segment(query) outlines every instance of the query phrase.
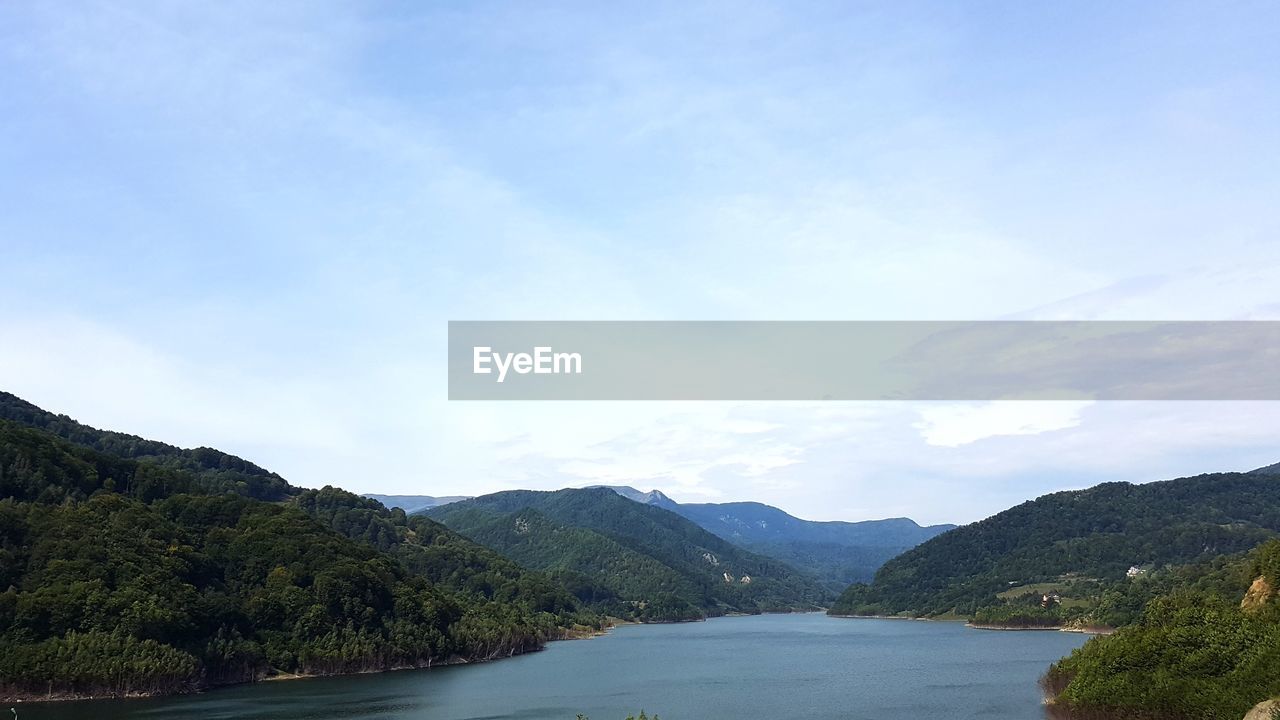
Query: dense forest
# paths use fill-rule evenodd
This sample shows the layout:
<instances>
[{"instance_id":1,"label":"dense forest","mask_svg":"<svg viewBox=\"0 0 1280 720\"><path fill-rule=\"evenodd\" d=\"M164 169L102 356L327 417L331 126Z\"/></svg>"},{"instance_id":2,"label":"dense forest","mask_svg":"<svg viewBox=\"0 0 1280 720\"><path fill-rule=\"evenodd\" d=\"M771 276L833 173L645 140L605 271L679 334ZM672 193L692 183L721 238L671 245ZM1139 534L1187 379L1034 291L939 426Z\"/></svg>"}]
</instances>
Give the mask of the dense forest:
<instances>
[{"instance_id":1,"label":"dense forest","mask_svg":"<svg viewBox=\"0 0 1280 720\"><path fill-rule=\"evenodd\" d=\"M230 492L262 500L282 500L299 491L278 475L241 458L206 447L186 449L124 433L100 430L80 423L66 416L48 412L7 392L0 391L0 420L9 420L25 426L43 430L74 444L96 450L110 457L142 461L148 469L180 470L204 492Z\"/></svg>"},{"instance_id":2,"label":"dense forest","mask_svg":"<svg viewBox=\"0 0 1280 720\"><path fill-rule=\"evenodd\" d=\"M1255 704L1280 695L1280 540L1273 539L1280 528L1280 465L1246 473L1215 474L1142 485L1110 483L1087 490L1051 494L934 539L884 565L872 584L851 586L830 611L834 614L898 614L918 616L969 616L975 625L1010 627L1107 626L1118 631L1097 637L1050 669L1044 680L1051 716L1065 720L1238 720Z\"/></svg>"},{"instance_id":3,"label":"dense forest","mask_svg":"<svg viewBox=\"0 0 1280 720\"><path fill-rule=\"evenodd\" d=\"M1099 604L1108 591L1124 593L1131 568L1143 576L1154 576L1173 566L1201 563L1254 548L1280 531L1280 476L1262 471L1206 475L1141 485L1109 483L1085 490L1054 493L1022 504L977 523L958 528L930 540L884 564L869 585L854 585L845 591L829 612L846 615L976 616L994 621L1015 619L1023 605L1028 623L1042 614L1032 606L1042 603L1046 595L1060 595L1053 608L1056 617L1082 619L1096 610L1105 614L1095 619L1109 624L1106 614L1120 611Z\"/></svg>"},{"instance_id":4,"label":"dense forest","mask_svg":"<svg viewBox=\"0 0 1280 720\"><path fill-rule=\"evenodd\" d=\"M659 507L633 502L607 488L584 488L551 492L517 491L503 492L429 509L425 514L525 565L550 572L577 591L579 598L601 612L648 621L694 619L733 612L753 612L816 608L831 597L819 580L782 562L743 550L675 513Z\"/></svg>"},{"instance_id":5,"label":"dense forest","mask_svg":"<svg viewBox=\"0 0 1280 720\"><path fill-rule=\"evenodd\" d=\"M245 461L211 450L188 451L134 437L97 431L60 416L52 416L7 395L0 427L0 588L1 695L12 698L169 693L256 679L272 673L324 674L486 659L537 649L547 639L599 629L601 620L552 579L528 571L428 519L413 517L339 490L304 491Z\"/></svg>"},{"instance_id":6,"label":"dense forest","mask_svg":"<svg viewBox=\"0 0 1280 720\"><path fill-rule=\"evenodd\" d=\"M1043 682L1051 701L1051 716L1068 720L1163 720L1171 718L1193 718L1197 720L1238 720L1257 703L1280 696L1280 541L1273 540L1244 556L1212 568L1201 567L1174 581L1168 590L1146 602L1135 621L1112 635L1095 638L1050 669Z\"/></svg>"}]
</instances>

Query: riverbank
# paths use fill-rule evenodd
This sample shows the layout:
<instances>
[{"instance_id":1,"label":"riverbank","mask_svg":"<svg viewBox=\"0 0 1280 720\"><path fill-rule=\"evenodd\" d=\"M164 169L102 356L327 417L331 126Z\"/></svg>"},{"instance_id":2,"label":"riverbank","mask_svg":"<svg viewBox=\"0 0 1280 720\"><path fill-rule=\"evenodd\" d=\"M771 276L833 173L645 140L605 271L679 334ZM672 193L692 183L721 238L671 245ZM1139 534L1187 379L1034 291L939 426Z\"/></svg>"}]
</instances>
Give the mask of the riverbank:
<instances>
[{"instance_id":1,"label":"riverbank","mask_svg":"<svg viewBox=\"0 0 1280 720\"><path fill-rule=\"evenodd\" d=\"M542 651L551 642L588 639L603 635L616 626L637 623L617 618L608 618L609 623L600 629L588 627L565 628L555 636L547 638L537 645L526 648L513 649L483 657L470 657L456 656L423 663L340 672L296 673L274 672L248 680L200 685L177 691L134 691L94 693L58 692L42 693L0 692L0 703L23 704L41 704L82 701L145 699L197 694L240 686L263 683L377 674L486 663Z\"/></svg>"},{"instance_id":2,"label":"riverbank","mask_svg":"<svg viewBox=\"0 0 1280 720\"><path fill-rule=\"evenodd\" d=\"M1109 635L1115 633L1115 628L1107 626L1071 625L1005 625L988 623L978 624L967 621L966 626L974 629L994 631L1033 631L1038 632L1051 631L1095 635Z\"/></svg>"},{"instance_id":3,"label":"riverbank","mask_svg":"<svg viewBox=\"0 0 1280 720\"><path fill-rule=\"evenodd\" d=\"M604 636L616 627L630 625L664 625L700 622L726 617L750 616L750 613L728 613L724 615L685 620L646 622L607 616L605 626L599 629L585 626L563 629L553 637L548 637L539 645L477 658L453 657L421 664L329 673L289 673L277 672L242 681L201 685L178 691L131 691L111 693L78 693L64 692L42 693L0 692L0 703L23 704L41 704L82 701L145 699L197 694L235 687L260 683L367 675L486 663L541 651L550 643L571 640L582 640ZM764 614L794 614L797 610L786 613L759 613Z\"/></svg>"},{"instance_id":4,"label":"riverbank","mask_svg":"<svg viewBox=\"0 0 1280 720\"><path fill-rule=\"evenodd\" d=\"M553 637L548 637L538 646L500 653L482 658L455 657L416 665L327 673L290 673L276 672L249 680L196 686L180 691L130 691L118 693L69 693L65 692L43 693L0 693L0 703L25 704L42 704L74 701L142 699L197 694L228 688L265 682L275 682L388 673L410 670L423 670L440 667L486 663L541 651L550 643L571 640L582 640L603 636L616 627L628 625L665 625L704 622L721 618L744 617L755 615L779 615L821 613L821 609L807 611L797 609L785 611L773 611L755 614L734 612L697 619L647 622L607 616L605 626L599 629L584 626L563 629Z\"/></svg>"},{"instance_id":5,"label":"riverbank","mask_svg":"<svg viewBox=\"0 0 1280 720\"><path fill-rule=\"evenodd\" d=\"M842 619L889 620L915 621L922 622L963 623L967 623L967 619L962 617L937 617L933 618L896 615L864 615L834 614L826 613L827 617Z\"/></svg>"},{"instance_id":6,"label":"riverbank","mask_svg":"<svg viewBox=\"0 0 1280 720\"><path fill-rule=\"evenodd\" d=\"M471 658L455 657L427 663L343 672L321 673L294 673L278 672L260 676L250 680L201 685L178 691L136 691L89 693L64 692L38 693L22 693L8 692L0 693L0 703L41 705L55 703L87 701L148 699L200 694L223 689L264 683L391 673L410 670L424 670L432 668L485 663L540 651L546 648L545 644L488 658ZM570 639L580 639L592 636L570 637L552 639L547 642Z\"/></svg>"},{"instance_id":7,"label":"riverbank","mask_svg":"<svg viewBox=\"0 0 1280 720\"><path fill-rule=\"evenodd\" d=\"M975 623L963 617L940 617L934 618L903 616L828 614L828 617L843 619L892 620L904 620L928 622L963 623L966 627L979 630L1002 631L1034 631L1038 632L1051 631L1095 635L1109 635L1114 633L1115 629L1108 626L1080 625L1005 625L993 623Z\"/></svg>"}]
</instances>

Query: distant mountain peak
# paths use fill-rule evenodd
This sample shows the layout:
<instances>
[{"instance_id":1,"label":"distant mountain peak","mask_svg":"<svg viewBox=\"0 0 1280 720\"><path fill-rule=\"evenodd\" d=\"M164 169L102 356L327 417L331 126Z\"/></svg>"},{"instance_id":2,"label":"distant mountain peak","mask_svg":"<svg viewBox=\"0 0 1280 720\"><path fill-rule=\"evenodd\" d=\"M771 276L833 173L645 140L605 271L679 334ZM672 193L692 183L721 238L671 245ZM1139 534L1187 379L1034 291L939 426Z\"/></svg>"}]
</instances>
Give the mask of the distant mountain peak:
<instances>
[{"instance_id":1,"label":"distant mountain peak","mask_svg":"<svg viewBox=\"0 0 1280 720\"><path fill-rule=\"evenodd\" d=\"M598 485L593 487L609 489L626 498L642 504L652 505L669 509L678 505L678 504L659 490L655 489L645 492L629 486Z\"/></svg>"},{"instance_id":2,"label":"distant mountain peak","mask_svg":"<svg viewBox=\"0 0 1280 720\"><path fill-rule=\"evenodd\" d=\"M1280 462L1253 470L1248 474L1273 475L1280 475Z\"/></svg>"}]
</instances>

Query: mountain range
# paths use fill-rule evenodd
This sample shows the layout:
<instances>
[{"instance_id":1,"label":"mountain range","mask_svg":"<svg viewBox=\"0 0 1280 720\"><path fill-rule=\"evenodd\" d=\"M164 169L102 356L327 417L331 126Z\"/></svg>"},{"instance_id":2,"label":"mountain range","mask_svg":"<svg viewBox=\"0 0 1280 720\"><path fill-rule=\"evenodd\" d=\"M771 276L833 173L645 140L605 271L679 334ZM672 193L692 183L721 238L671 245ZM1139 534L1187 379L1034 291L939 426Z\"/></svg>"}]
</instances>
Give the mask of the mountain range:
<instances>
[{"instance_id":1,"label":"mountain range","mask_svg":"<svg viewBox=\"0 0 1280 720\"><path fill-rule=\"evenodd\" d=\"M949 524L922 526L907 517L853 522L803 520L772 506L756 502L704 503L678 503L659 490L641 491L629 486L602 486L629 500L674 512L727 541L756 553L786 562L813 575L826 588L838 593L852 583L869 581L879 567L891 558L956 526ZM400 508L411 514L473 498L466 496L388 495L364 494L390 508ZM522 551L508 544L506 552L518 553Z\"/></svg>"},{"instance_id":2,"label":"mountain range","mask_svg":"<svg viewBox=\"0 0 1280 720\"><path fill-rule=\"evenodd\" d=\"M1192 717L1238 719L1241 709L1280 691L1280 465L1143 484L1115 483L1041 496L964 527L922 526L903 518L853 523L805 521L762 503L678 504L662 493L626 487L504 492L438 504L414 513L332 487L304 489L249 461L208 447L186 449L128 434L98 430L0 391L0 594L0 699L11 700L187 692L276 675L348 673L502 657L535 649L549 640L600 631L613 617L643 621L693 620L722 614L809 609L828 604L843 581L835 573L864 574L882 557L917 543L838 595L830 614L969 618L977 624L1001 627L1119 627L1051 668L1044 682L1057 716L1069 718ZM420 502L422 496L396 496L391 503Z\"/></svg>"},{"instance_id":3,"label":"mountain range","mask_svg":"<svg viewBox=\"0 0 1280 720\"><path fill-rule=\"evenodd\" d=\"M809 571L829 587L840 590L852 583L868 581L882 564L891 558L921 543L956 527L949 524L921 526L909 518L898 518L855 522L802 520L770 505L754 502L708 503L677 503L659 490L644 492L628 486L603 486L632 501L666 509L679 514L720 537L740 546Z\"/></svg>"},{"instance_id":4,"label":"mountain range","mask_svg":"<svg viewBox=\"0 0 1280 720\"><path fill-rule=\"evenodd\" d=\"M641 619L678 620L733 613L816 608L834 596L818 579L785 563L742 549L668 509L627 499L612 490L599 487L553 491L505 491L425 510L424 514L530 568L550 572L600 611Z\"/></svg>"}]
</instances>

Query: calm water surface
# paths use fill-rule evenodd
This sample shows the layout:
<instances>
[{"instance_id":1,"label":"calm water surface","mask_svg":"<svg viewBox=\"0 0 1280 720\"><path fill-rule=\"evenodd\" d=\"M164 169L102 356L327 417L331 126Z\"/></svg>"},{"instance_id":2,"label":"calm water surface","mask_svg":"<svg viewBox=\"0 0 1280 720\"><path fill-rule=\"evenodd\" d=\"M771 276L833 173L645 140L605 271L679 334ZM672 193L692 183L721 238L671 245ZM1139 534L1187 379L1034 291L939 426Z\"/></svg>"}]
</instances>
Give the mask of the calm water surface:
<instances>
[{"instance_id":1,"label":"calm water surface","mask_svg":"<svg viewBox=\"0 0 1280 720\"><path fill-rule=\"evenodd\" d=\"M957 623L836 619L817 614L722 618L703 623L619 627L597 639L551 643L546 651L486 664L348 677L259 683L173 699L34 704L19 707L20 720L169 720L181 718L252 720L349 719L376 720L573 720L581 712L596 720L619 720L642 708L667 720L807 719L920 720L963 718L1032 720L1043 717L1037 681L1049 664L1085 642L1084 635L1054 632L994 632L968 629Z\"/></svg>"}]
</instances>

